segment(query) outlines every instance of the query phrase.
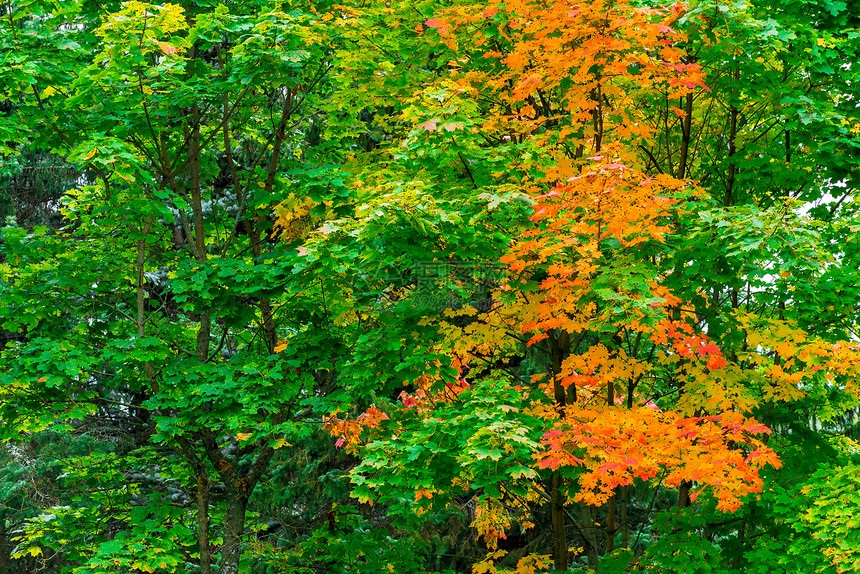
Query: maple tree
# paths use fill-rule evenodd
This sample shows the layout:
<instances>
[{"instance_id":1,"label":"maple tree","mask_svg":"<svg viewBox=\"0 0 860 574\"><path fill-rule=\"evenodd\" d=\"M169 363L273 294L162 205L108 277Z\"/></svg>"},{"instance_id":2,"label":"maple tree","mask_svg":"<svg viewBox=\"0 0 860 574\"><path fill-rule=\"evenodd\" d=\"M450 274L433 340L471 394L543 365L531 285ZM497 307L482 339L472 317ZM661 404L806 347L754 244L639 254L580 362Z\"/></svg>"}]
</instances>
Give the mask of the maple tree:
<instances>
[{"instance_id":1,"label":"maple tree","mask_svg":"<svg viewBox=\"0 0 860 574\"><path fill-rule=\"evenodd\" d=\"M437 324L444 339L427 345L435 352L442 350L475 392L420 393L436 405L414 420L415 397L403 396L402 404L381 412L377 406L354 420L330 420L331 432L360 444L362 427L371 429L363 462L353 474L359 498L393 500L405 486L414 488L417 506L427 499L450 501L450 492L482 491L474 525L493 548L518 516L523 531L533 524L521 502L534 485L535 467L555 470L535 487L553 508L553 562L558 570L567 568L566 499L606 506L605 543L597 542L595 511L583 506L578 528L593 568L600 548L612 553L616 531L625 529L627 500L634 477L680 488L679 506L688 506L701 491L689 494L692 483L713 488L717 510L736 510L745 495L762 491L761 468L781 466L775 452L765 445L770 430L748 415L764 404L797 400L837 379L845 387L843 408L856 404L856 343L812 336L787 319L784 297L776 320L762 315L750 294L742 313L738 286L732 286L731 309L715 311L708 293L699 286L703 252L696 228L720 218L735 257L763 246L781 269L821 264L824 254L791 202L781 199L768 215L751 206L721 212L687 179L697 166L692 145L693 97L711 97L696 59L678 48L689 41L671 26L683 15L690 29L709 23L705 6L687 15L683 9L638 9L623 4L599 2L582 5L521 3L459 7L426 22L458 56L451 77L437 84L446 117L418 118L416 132L452 132L464 139L477 132L509 153L508 173L482 185L502 187L505 175L534 202L530 225L519 220L511 249L500 258L515 276L493 294L493 309L480 311L468 305L423 324ZM522 412L516 423L498 412L473 419L495 421L478 427L465 413L486 401L478 385L510 385L526 399L504 395L507 412ZM460 93L477 100L485 118L457 116ZM723 204L740 195L737 166L729 163ZM682 134L661 158L659 145L672 116ZM498 369L513 360L532 362L531 373ZM416 477L403 486L385 476L391 469ZM466 166L475 188L480 159ZM495 461L496 470L482 477L482 459ZM784 271L774 286L784 290L791 272ZM455 452L434 463L444 443ZM444 433L432 417L458 429ZM749 136L760 141L772 124ZM438 407L438 402L463 402L459 407ZM461 473L440 470L446 466L461 467ZM564 473L572 465L585 470ZM774 283L757 279L757 287ZM569 490L572 478L580 489Z\"/></svg>"},{"instance_id":2,"label":"maple tree","mask_svg":"<svg viewBox=\"0 0 860 574\"><path fill-rule=\"evenodd\" d=\"M207 6L130 2L100 6L77 3L26 2L10 4L3 25L3 89L12 108L2 121L4 154L43 149L66 158L87 173L60 205L63 227L4 230L2 327L22 335L5 349L2 410L5 440L51 429L87 434L105 426L118 435L97 450L63 462L66 505L50 510L50 519L32 521L20 537L15 556L40 558L42 566L70 571L171 571L190 563L203 572L239 572L250 497L278 449L307 432L305 421L314 418L307 397L330 383L331 358L323 351L326 329L308 329L313 342L282 349L286 331L312 324L321 293L298 285L284 289L284 266L278 243L266 240L272 232L268 214L281 199L285 169L310 167L315 152L299 126L311 125L327 70L318 18L310 11L288 13L264 3Z\"/></svg>"},{"instance_id":3,"label":"maple tree","mask_svg":"<svg viewBox=\"0 0 860 574\"><path fill-rule=\"evenodd\" d=\"M55 229L8 221L2 235L3 436L23 449L5 452L14 502L18 571L399 571L529 572L578 569L681 571L844 571L857 570L857 523L828 501L853 502L857 460L850 419L858 404L856 170L860 137L855 91L859 23L843 1L658 4L654 3L514 1L498 4L391 1L345 3L8 2L2 24L0 150L4 175L40 158L62 158L84 174L67 188ZM57 496L50 504L21 493L19 476L35 477L37 458Z\"/></svg>"}]
</instances>

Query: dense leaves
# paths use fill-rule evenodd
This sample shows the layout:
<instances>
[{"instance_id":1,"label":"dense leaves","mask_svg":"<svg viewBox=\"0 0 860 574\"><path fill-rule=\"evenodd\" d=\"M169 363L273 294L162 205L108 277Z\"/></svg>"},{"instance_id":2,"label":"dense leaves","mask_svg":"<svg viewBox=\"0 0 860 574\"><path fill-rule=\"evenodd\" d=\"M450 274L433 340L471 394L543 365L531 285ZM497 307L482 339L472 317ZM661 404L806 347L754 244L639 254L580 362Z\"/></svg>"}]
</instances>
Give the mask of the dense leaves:
<instances>
[{"instance_id":1,"label":"dense leaves","mask_svg":"<svg viewBox=\"0 0 860 574\"><path fill-rule=\"evenodd\" d=\"M33 2L7 2L0 20L0 172L4 192L0 271L2 470L0 474L0 572L533 572L547 571L858 572L857 417L860 383L857 176L860 157L860 112L856 102L860 22L846 3L837 1L664 4L649 2L353 2Z\"/></svg>"}]
</instances>

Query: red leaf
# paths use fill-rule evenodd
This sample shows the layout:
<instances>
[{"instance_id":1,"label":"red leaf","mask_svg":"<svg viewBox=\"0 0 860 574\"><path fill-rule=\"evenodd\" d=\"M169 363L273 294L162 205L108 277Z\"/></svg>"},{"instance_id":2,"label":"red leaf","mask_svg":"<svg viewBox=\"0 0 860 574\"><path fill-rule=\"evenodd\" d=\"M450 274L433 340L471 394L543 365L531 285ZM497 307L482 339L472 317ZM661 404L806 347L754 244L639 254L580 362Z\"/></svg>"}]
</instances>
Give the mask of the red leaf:
<instances>
[{"instance_id":1,"label":"red leaf","mask_svg":"<svg viewBox=\"0 0 860 574\"><path fill-rule=\"evenodd\" d=\"M719 355L720 351L718 347L712 343L708 343L698 349L697 353L702 356L707 355Z\"/></svg>"},{"instance_id":2,"label":"red leaf","mask_svg":"<svg viewBox=\"0 0 860 574\"><path fill-rule=\"evenodd\" d=\"M721 356L712 357L708 362L707 365L708 369L714 370L718 369L726 365L727 361Z\"/></svg>"}]
</instances>

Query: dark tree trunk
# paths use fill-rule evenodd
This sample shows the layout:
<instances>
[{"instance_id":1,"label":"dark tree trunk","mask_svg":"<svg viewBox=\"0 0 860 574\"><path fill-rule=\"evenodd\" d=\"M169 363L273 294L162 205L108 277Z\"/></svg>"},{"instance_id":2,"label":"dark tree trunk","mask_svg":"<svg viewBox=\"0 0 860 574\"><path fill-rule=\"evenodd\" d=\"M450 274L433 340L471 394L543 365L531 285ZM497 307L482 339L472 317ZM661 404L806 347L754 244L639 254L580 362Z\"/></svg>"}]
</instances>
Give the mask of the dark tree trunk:
<instances>
[{"instance_id":1,"label":"dark tree trunk","mask_svg":"<svg viewBox=\"0 0 860 574\"><path fill-rule=\"evenodd\" d=\"M568 552L565 523L563 480L559 471L555 471L552 475L551 482L551 515L553 535L553 558L554 568L559 571L563 571L567 569L568 563Z\"/></svg>"},{"instance_id":2,"label":"dark tree trunk","mask_svg":"<svg viewBox=\"0 0 860 574\"><path fill-rule=\"evenodd\" d=\"M244 531L245 517L248 501L248 494L237 489L228 489L229 497L226 510L224 536L219 570L219 574L238 574L242 549L242 536Z\"/></svg>"}]
</instances>

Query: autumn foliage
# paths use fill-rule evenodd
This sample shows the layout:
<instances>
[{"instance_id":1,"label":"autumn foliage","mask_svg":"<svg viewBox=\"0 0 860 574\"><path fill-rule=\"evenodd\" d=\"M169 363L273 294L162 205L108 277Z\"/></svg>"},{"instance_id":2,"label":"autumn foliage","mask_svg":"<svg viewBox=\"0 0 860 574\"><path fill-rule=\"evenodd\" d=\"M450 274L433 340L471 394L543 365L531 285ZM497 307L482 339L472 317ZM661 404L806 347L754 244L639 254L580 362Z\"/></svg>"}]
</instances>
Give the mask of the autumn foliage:
<instances>
[{"instance_id":1,"label":"autumn foliage","mask_svg":"<svg viewBox=\"0 0 860 574\"><path fill-rule=\"evenodd\" d=\"M246 0L242 2L71 2L10 0L0 19L0 505L0 571L75 574L111 572L493 574L665 572L841 574L860 571L858 410L860 406L860 108L856 105L860 20L845 0L635 1Z\"/></svg>"},{"instance_id":2,"label":"autumn foliage","mask_svg":"<svg viewBox=\"0 0 860 574\"><path fill-rule=\"evenodd\" d=\"M524 468L504 480L526 483L524 492L545 490L537 473L548 470L565 478L552 484L568 501L615 508L623 488L640 480L692 491L681 496L683 507L707 489L720 511L733 512L763 490L762 471L782 466L776 452L767 446L771 430L750 414L766 401L803 397L797 383L822 368L832 375L850 373L859 355L856 343L821 345L782 321L765 330L751 328L741 346L707 336L707 320L699 315L703 293L688 301L679 296L677 278L686 263L676 258L676 234L684 232L681 222L710 200L707 192L694 182L668 173L649 173L639 151L656 136L650 114L663 100L676 121L689 121L689 112L669 104L708 88L704 71L683 48L688 39L673 26L687 9L681 4L647 9L617 2L551 3L520 1L501 5L470 5L453 8L426 22L422 34L437 33L453 54L447 86L482 103L481 120L473 118L471 132L498 143L516 142L529 152L508 161L510 187L519 187L532 203L528 221L519 224L499 262L508 267L508 279L492 292L492 308L480 310L467 306L426 322L437 325L444 339L434 345L453 359L461 385L470 386L495 377L494 385L511 385L522 398L522 409L540 446L532 449ZM383 414L375 407L354 419L328 423L330 431L348 443L383 439L435 415L435 406L472 395L429 390L423 381L414 397L405 394L401 405ZM515 522L531 524L502 489L499 497L483 496L473 524L493 548ZM506 379L484 365L514 357L539 357L527 380ZM440 129L436 120L417 125L430 133ZM417 420L401 414L417 405L421 414ZM447 123L447 131L467 130L464 124ZM805 371L799 354L817 364ZM430 491L418 489L415 500L431 496ZM380 420L393 419L378 435ZM738 314L738 326L753 320ZM778 349L764 339L781 339Z\"/></svg>"}]
</instances>

